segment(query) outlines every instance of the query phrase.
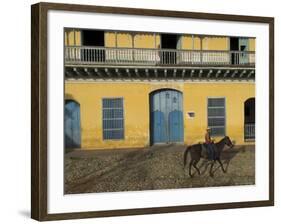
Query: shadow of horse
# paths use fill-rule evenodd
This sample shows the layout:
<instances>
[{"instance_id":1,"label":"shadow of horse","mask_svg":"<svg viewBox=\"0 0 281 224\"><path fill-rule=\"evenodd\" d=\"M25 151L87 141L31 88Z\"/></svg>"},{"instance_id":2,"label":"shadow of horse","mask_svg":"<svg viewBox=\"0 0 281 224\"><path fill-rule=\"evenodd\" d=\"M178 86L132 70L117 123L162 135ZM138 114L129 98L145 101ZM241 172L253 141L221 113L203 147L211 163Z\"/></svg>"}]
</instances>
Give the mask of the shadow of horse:
<instances>
[{"instance_id":1,"label":"shadow of horse","mask_svg":"<svg viewBox=\"0 0 281 224\"><path fill-rule=\"evenodd\" d=\"M230 150L223 151L221 155L221 159L222 163L224 166L225 171L227 172L228 170L229 165L231 161L232 160L236 157L238 153L244 153L245 151L245 146L241 146ZM207 172L208 168L212 163L213 162L207 159L204 159L200 165L199 166L200 171L201 169L201 174L205 174ZM213 170L214 174L215 173L219 170L220 166L216 166ZM196 173L196 172L197 171L193 172Z\"/></svg>"}]
</instances>

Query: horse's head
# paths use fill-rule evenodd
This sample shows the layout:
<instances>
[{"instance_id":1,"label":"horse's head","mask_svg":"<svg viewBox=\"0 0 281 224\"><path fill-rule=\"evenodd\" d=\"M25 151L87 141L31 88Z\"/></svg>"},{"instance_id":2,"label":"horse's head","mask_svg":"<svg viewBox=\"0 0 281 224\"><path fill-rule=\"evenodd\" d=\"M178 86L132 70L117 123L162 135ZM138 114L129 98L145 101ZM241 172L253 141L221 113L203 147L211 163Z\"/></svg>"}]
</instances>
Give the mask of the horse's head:
<instances>
[{"instance_id":1,"label":"horse's head","mask_svg":"<svg viewBox=\"0 0 281 224\"><path fill-rule=\"evenodd\" d=\"M235 146L234 145L228 136L225 136L224 141L225 145L226 145L231 148Z\"/></svg>"}]
</instances>

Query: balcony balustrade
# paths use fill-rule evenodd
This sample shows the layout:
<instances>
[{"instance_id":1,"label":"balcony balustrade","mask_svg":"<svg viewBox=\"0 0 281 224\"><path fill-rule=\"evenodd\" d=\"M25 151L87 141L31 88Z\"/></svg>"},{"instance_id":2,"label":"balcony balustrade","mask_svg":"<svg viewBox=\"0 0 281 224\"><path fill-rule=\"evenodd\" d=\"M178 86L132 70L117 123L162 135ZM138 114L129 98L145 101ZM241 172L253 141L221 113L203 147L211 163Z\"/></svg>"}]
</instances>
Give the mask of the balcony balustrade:
<instances>
[{"instance_id":1,"label":"balcony balustrade","mask_svg":"<svg viewBox=\"0 0 281 224\"><path fill-rule=\"evenodd\" d=\"M111 48L99 47L77 46L67 46L65 49L65 64L94 65L98 64L113 65L144 65L151 66L149 65L160 66L213 66L248 66L255 67L255 52L251 51L238 51L190 50L159 49L128 48Z\"/></svg>"}]
</instances>

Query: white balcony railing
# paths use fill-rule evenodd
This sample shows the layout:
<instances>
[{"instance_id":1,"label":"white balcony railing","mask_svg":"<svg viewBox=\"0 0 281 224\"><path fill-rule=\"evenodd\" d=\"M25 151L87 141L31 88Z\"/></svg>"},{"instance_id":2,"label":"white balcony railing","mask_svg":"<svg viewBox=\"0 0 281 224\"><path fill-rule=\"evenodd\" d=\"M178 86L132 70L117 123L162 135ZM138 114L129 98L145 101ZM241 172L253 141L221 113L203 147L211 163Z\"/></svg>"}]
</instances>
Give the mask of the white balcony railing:
<instances>
[{"instance_id":1,"label":"white balcony railing","mask_svg":"<svg viewBox=\"0 0 281 224\"><path fill-rule=\"evenodd\" d=\"M244 126L244 134L245 140L255 140L255 124L253 123L248 123L247 125L247 122Z\"/></svg>"},{"instance_id":2,"label":"white balcony railing","mask_svg":"<svg viewBox=\"0 0 281 224\"><path fill-rule=\"evenodd\" d=\"M115 48L93 47L88 47L84 46L80 47L74 46L65 47L65 64L118 64L141 65L223 65L242 65L255 66L255 52L247 51L220 51L198 50L184 50L162 49L152 49L130 48Z\"/></svg>"}]
</instances>

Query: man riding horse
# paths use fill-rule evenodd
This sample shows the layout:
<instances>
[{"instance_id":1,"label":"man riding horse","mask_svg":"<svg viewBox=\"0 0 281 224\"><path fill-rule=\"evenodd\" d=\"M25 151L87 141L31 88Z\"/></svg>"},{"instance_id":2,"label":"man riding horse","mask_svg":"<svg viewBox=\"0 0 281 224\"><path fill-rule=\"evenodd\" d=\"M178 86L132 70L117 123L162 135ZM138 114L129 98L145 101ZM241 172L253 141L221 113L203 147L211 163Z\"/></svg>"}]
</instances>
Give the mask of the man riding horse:
<instances>
[{"instance_id":1,"label":"man riding horse","mask_svg":"<svg viewBox=\"0 0 281 224\"><path fill-rule=\"evenodd\" d=\"M220 140L215 143L211 140L210 135L210 130L208 130L205 136L205 141L208 143L207 146L210 149L206 149L206 147L201 147L206 144L205 143L203 144L199 143L192 145L188 146L184 152L184 167L186 166L187 162L187 155L190 154L189 171L190 178L194 176L193 175L190 168L194 167L200 176L200 171L197 165L201 158L207 159L212 162L210 168L209 173L212 178L214 175L212 170L215 162L218 162L221 167L222 170L225 174L226 170L224 168L220 158L223 150L226 145L230 148L234 146L231 140L228 136L225 136ZM209 153L213 156L206 156L206 151L208 150L213 150Z\"/></svg>"},{"instance_id":2,"label":"man riding horse","mask_svg":"<svg viewBox=\"0 0 281 224\"><path fill-rule=\"evenodd\" d=\"M205 142L204 146L206 147L209 159L215 160L216 158L216 152L214 142L211 138L210 134L211 130L212 129L208 127L206 130L205 137Z\"/></svg>"}]
</instances>

